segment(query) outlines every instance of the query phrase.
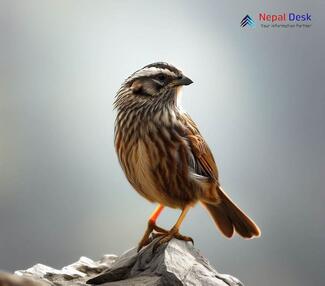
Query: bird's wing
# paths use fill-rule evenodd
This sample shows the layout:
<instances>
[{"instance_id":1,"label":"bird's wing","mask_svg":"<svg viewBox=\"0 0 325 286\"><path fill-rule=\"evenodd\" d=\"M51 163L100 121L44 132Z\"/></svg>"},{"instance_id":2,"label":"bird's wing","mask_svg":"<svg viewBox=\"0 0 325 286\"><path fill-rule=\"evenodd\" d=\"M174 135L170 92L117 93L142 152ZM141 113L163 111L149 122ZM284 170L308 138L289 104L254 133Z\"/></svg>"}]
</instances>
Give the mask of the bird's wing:
<instances>
[{"instance_id":1,"label":"bird's wing","mask_svg":"<svg viewBox=\"0 0 325 286\"><path fill-rule=\"evenodd\" d=\"M197 175L202 176L211 180L211 179L216 182L218 181L218 170L212 154L207 144L201 135L196 125L193 121L188 114L184 114L186 120L184 121L188 130L187 139L189 142L194 158L194 163L193 161L194 166L191 166L194 170Z\"/></svg>"}]
</instances>

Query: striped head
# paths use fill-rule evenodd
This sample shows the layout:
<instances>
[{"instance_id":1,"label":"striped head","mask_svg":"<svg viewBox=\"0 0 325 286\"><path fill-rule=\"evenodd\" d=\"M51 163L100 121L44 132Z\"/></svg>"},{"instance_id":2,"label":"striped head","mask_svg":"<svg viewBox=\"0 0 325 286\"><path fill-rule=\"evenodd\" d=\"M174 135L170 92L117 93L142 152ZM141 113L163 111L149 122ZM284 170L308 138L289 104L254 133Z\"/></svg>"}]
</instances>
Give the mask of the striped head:
<instances>
[{"instance_id":1,"label":"striped head","mask_svg":"<svg viewBox=\"0 0 325 286\"><path fill-rule=\"evenodd\" d=\"M148 108L151 110L158 110L168 106L175 106L177 103L177 95L181 86L192 84L192 80L183 75L181 71L169 64L161 62L157 63L150 64L135 72L125 80L117 94L114 106L118 110L122 110L126 111L130 108Z\"/></svg>"}]
</instances>

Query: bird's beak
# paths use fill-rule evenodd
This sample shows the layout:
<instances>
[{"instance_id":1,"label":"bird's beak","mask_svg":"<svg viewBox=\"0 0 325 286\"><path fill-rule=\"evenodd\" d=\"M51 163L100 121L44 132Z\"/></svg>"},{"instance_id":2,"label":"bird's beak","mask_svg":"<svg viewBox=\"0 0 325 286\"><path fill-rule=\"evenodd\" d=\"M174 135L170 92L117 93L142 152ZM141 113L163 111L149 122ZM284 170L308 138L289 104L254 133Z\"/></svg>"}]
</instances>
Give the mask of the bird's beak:
<instances>
[{"instance_id":1,"label":"bird's beak","mask_svg":"<svg viewBox=\"0 0 325 286\"><path fill-rule=\"evenodd\" d=\"M182 78L175 80L174 83L176 86L185 85L189 85L193 83L193 81L189 78L183 75Z\"/></svg>"}]
</instances>

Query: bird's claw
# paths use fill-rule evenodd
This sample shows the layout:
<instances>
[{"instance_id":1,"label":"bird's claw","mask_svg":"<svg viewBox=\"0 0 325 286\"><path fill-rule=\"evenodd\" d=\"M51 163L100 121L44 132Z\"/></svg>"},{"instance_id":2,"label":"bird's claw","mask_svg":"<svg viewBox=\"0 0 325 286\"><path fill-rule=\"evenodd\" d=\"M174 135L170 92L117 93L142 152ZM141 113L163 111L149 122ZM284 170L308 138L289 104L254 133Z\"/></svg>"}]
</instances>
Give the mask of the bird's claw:
<instances>
[{"instance_id":1,"label":"bird's claw","mask_svg":"<svg viewBox=\"0 0 325 286\"><path fill-rule=\"evenodd\" d=\"M160 227L155 224L153 226L153 230L155 231L159 234L164 233L168 233L168 231Z\"/></svg>"},{"instance_id":2,"label":"bird's claw","mask_svg":"<svg viewBox=\"0 0 325 286\"><path fill-rule=\"evenodd\" d=\"M153 238L155 238L155 235L163 235L167 233L168 233L168 231L156 225L155 222L149 220L147 228L140 242L139 242L137 251L139 252L143 247L149 244L152 240L150 237L151 234L153 234ZM155 231L158 233L153 233L153 231Z\"/></svg>"},{"instance_id":3,"label":"bird's claw","mask_svg":"<svg viewBox=\"0 0 325 286\"><path fill-rule=\"evenodd\" d=\"M178 229L176 228L172 228L171 230L165 233L159 233L155 234L154 233L155 237L159 237L153 247L153 252L155 252L159 246L160 246L165 243L167 243L172 239L174 238L185 241L190 241L194 246L194 242L192 238L187 236L182 235L180 234Z\"/></svg>"}]
</instances>

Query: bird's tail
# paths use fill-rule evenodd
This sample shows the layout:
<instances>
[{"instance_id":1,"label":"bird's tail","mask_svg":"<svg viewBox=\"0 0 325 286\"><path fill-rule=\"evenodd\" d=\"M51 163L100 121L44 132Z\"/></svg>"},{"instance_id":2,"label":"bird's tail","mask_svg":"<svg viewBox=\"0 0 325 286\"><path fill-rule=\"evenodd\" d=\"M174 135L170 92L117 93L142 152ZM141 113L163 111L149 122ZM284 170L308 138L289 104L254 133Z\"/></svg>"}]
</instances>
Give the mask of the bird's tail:
<instances>
[{"instance_id":1,"label":"bird's tail","mask_svg":"<svg viewBox=\"0 0 325 286\"><path fill-rule=\"evenodd\" d=\"M202 202L207 209L211 215L214 221L222 233L229 238L233 236L234 230L241 236L244 238L251 238L255 236L259 237L261 233L259 227L238 207L231 200L223 191L220 187L218 190L220 201L216 204L206 202Z\"/></svg>"}]
</instances>

